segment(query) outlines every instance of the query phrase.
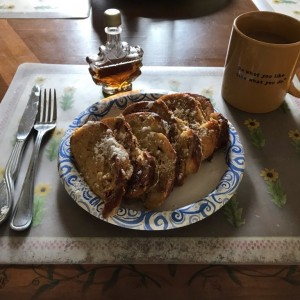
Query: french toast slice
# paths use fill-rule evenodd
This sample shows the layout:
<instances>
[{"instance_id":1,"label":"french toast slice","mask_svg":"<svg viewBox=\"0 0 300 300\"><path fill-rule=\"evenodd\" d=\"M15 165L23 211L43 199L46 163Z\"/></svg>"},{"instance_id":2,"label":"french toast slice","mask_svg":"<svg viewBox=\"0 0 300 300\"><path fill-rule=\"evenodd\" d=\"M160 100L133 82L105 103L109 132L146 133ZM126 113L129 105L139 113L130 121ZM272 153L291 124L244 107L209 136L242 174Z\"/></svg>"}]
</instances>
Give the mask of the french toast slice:
<instances>
[{"instance_id":1,"label":"french toast slice","mask_svg":"<svg viewBox=\"0 0 300 300\"><path fill-rule=\"evenodd\" d=\"M215 112L214 108L209 98L206 97L202 95L196 94L188 93L188 95L192 96L197 102L201 109L205 120L207 120L209 119L211 114Z\"/></svg>"},{"instance_id":2,"label":"french toast slice","mask_svg":"<svg viewBox=\"0 0 300 300\"><path fill-rule=\"evenodd\" d=\"M103 219L115 214L117 209L120 205L123 197L126 191L128 180L132 177L133 168L130 160L129 155L124 146L117 142L111 129L103 123L90 121L76 130L71 137L70 142L71 153L80 172L93 192L101 198L104 202L104 207L102 213Z\"/></svg>"},{"instance_id":3,"label":"french toast slice","mask_svg":"<svg viewBox=\"0 0 300 300\"><path fill-rule=\"evenodd\" d=\"M158 99L155 101L143 101L134 103L126 107L122 114L126 115L137 112L153 112L159 115L163 121L167 123L169 128L168 137L177 154L175 182L176 187L183 184L186 177L190 174L197 172L201 163L201 159L202 153L200 140L196 133L190 128L180 119L176 117L168 107L164 101Z\"/></svg>"},{"instance_id":4,"label":"french toast slice","mask_svg":"<svg viewBox=\"0 0 300 300\"><path fill-rule=\"evenodd\" d=\"M156 160L156 166L157 170L156 173L158 177L157 182L150 190L144 194L142 200L146 209L155 209L163 204L173 189L175 180L176 153L167 136L168 131L164 123L157 114L149 112L138 112L130 114L124 116L125 120L130 124L133 133L137 138L142 149L148 151Z\"/></svg>"},{"instance_id":5,"label":"french toast slice","mask_svg":"<svg viewBox=\"0 0 300 300\"><path fill-rule=\"evenodd\" d=\"M167 123L168 129L168 137L171 141L173 139L175 134L174 130L176 129L175 126L175 121L173 117L172 113L164 102L157 99L156 101L142 101L133 103L129 105L123 110L122 115L126 115L138 112L152 112L158 115L161 119Z\"/></svg>"},{"instance_id":6,"label":"french toast slice","mask_svg":"<svg viewBox=\"0 0 300 300\"><path fill-rule=\"evenodd\" d=\"M186 93L176 93L172 94L162 95L159 99L165 102L168 107L172 112L175 116L185 121L188 126L193 123L197 123L201 124L205 122L205 116L201 108L198 104L194 97L190 94Z\"/></svg>"},{"instance_id":7,"label":"french toast slice","mask_svg":"<svg viewBox=\"0 0 300 300\"><path fill-rule=\"evenodd\" d=\"M186 124L188 126L196 132L201 142L202 150L202 156L201 160L205 160L211 158L216 149L222 144L220 141L221 135L221 131L225 132L226 126L224 122L225 118L223 118L221 114L214 113L214 110L211 104L204 98L193 94L183 93L176 93L162 96L158 99L165 101L168 107L174 114L174 115L183 120Z\"/></svg>"},{"instance_id":8,"label":"french toast slice","mask_svg":"<svg viewBox=\"0 0 300 300\"><path fill-rule=\"evenodd\" d=\"M212 119L216 120L218 123L219 128L218 133L216 148L216 150L221 148L227 145L228 141L229 133L229 126L228 121L221 113L217 113L214 109L213 105L211 103L210 99L202 95L195 94L191 94L189 95L193 96L200 106L204 115L206 120L208 121Z\"/></svg>"},{"instance_id":9,"label":"french toast slice","mask_svg":"<svg viewBox=\"0 0 300 300\"><path fill-rule=\"evenodd\" d=\"M147 112L143 111L145 112L137 112L125 115L124 116L125 121L128 122L132 130L133 134L137 136L138 140L139 140L138 136L141 136L150 132L152 132L162 133L168 137L170 128L168 123L164 122L160 116L156 113L152 112Z\"/></svg>"},{"instance_id":10,"label":"french toast slice","mask_svg":"<svg viewBox=\"0 0 300 300\"><path fill-rule=\"evenodd\" d=\"M159 115L160 115L160 117L169 122L172 118L172 114L168 109L164 102L163 102L158 99L154 101L143 101L135 102L127 106L122 112L123 115L126 115L131 114L137 112L153 112Z\"/></svg>"},{"instance_id":11,"label":"french toast slice","mask_svg":"<svg viewBox=\"0 0 300 300\"><path fill-rule=\"evenodd\" d=\"M228 121L221 113L215 112L210 115L210 120L213 120L217 122L218 124L218 130L216 130L217 138L217 140L215 150L217 150L226 146L228 142L229 138L229 126Z\"/></svg>"},{"instance_id":12,"label":"french toast slice","mask_svg":"<svg viewBox=\"0 0 300 300\"><path fill-rule=\"evenodd\" d=\"M130 160L133 167L133 172L131 177L128 181L126 192L124 196L128 202L132 200L139 197L148 190L155 184L156 176L156 163L154 158L148 151L140 149L137 139L133 134L130 126L121 115L117 117L110 117L101 119L101 122L108 126L112 130L115 137L118 142L124 146L129 155Z\"/></svg>"}]
</instances>

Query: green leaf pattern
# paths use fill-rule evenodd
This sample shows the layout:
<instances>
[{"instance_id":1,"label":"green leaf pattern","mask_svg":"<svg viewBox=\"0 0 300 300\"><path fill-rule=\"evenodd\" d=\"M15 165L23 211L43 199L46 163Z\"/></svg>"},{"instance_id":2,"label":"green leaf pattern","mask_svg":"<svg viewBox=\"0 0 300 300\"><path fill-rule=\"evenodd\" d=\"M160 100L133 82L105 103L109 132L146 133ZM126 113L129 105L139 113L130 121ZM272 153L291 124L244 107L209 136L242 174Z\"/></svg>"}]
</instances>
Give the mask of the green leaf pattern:
<instances>
[{"instance_id":1,"label":"green leaf pattern","mask_svg":"<svg viewBox=\"0 0 300 300\"><path fill-rule=\"evenodd\" d=\"M68 87L64 88L64 91L60 101L60 106L64 112L72 108L74 102L74 98L75 90L77 90L73 87Z\"/></svg>"},{"instance_id":2,"label":"green leaf pattern","mask_svg":"<svg viewBox=\"0 0 300 300\"><path fill-rule=\"evenodd\" d=\"M242 215L243 211L243 209L239 207L239 202L237 197L236 194L232 196L232 197L224 207L224 215L225 215L228 222L236 228L237 228L245 224L246 223L245 220Z\"/></svg>"},{"instance_id":3,"label":"green leaf pattern","mask_svg":"<svg viewBox=\"0 0 300 300\"><path fill-rule=\"evenodd\" d=\"M269 182L267 183L268 187L268 191L271 196L273 201L277 206L281 208L285 205L287 201L287 197L285 193L279 180L278 180L274 182Z\"/></svg>"},{"instance_id":4,"label":"green leaf pattern","mask_svg":"<svg viewBox=\"0 0 300 300\"><path fill-rule=\"evenodd\" d=\"M261 170L260 175L263 179L265 182L267 186L267 190L271 197L272 202L276 205L281 208L286 204L287 200L287 196L283 188L279 178L279 174L276 170L272 169L264 168L266 169Z\"/></svg>"},{"instance_id":5,"label":"green leaf pattern","mask_svg":"<svg viewBox=\"0 0 300 300\"><path fill-rule=\"evenodd\" d=\"M47 158L51 161L52 161L56 160L59 148L59 147L61 140L61 136L56 135L54 134L49 142L47 146L46 151Z\"/></svg>"},{"instance_id":6,"label":"green leaf pattern","mask_svg":"<svg viewBox=\"0 0 300 300\"><path fill-rule=\"evenodd\" d=\"M46 10L55 9L56 7L48 5L42 5L38 6L34 6L34 9L39 10Z\"/></svg>"},{"instance_id":7,"label":"green leaf pattern","mask_svg":"<svg viewBox=\"0 0 300 300\"><path fill-rule=\"evenodd\" d=\"M39 197L35 196L34 199L33 217L32 225L35 226L41 224L44 214L45 201L45 197Z\"/></svg>"}]
</instances>

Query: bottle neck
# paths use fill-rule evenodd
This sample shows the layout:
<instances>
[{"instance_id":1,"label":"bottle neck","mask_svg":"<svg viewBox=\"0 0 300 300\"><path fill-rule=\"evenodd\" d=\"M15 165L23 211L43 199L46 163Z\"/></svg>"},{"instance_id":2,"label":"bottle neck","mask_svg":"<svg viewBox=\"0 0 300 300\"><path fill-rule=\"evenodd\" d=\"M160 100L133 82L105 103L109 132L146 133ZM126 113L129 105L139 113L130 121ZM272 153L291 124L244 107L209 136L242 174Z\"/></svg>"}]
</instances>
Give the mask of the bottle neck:
<instances>
[{"instance_id":1,"label":"bottle neck","mask_svg":"<svg viewBox=\"0 0 300 300\"><path fill-rule=\"evenodd\" d=\"M107 41L109 42L116 41L120 41L120 35L122 31L122 29L119 25L119 27L105 27L105 31L107 35Z\"/></svg>"},{"instance_id":2,"label":"bottle neck","mask_svg":"<svg viewBox=\"0 0 300 300\"><path fill-rule=\"evenodd\" d=\"M122 28L120 26L118 27L105 27L105 31L107 35L106 48L107 57L110 58L111 55L114 55L111 57L116 58L121 58L125 56L126 55L123 50L122 44L121 37Z\"/></svg>"}]
</instances>

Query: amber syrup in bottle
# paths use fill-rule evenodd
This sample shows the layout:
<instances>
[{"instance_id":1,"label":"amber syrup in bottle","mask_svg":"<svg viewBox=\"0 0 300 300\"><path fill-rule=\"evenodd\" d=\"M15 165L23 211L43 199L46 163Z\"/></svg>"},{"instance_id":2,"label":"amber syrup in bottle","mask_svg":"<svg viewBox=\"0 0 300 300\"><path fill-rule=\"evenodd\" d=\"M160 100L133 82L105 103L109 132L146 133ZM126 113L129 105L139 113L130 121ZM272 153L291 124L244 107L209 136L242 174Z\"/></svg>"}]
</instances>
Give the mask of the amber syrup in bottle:
<instances>
[{"instance_id":1,"label":"amber syrup in bottle","mask_svg":"<svg viewBox=\"0 0 300 300\"><path fill-rule=\"evenodd\" d=\"M104 12L105 26L105 31L107 35L107 42L99 47L99 54L92 56L88 56L86 59L89 65L89 70L94 82L98 85L102 85L102 90L104 95L112 95L121 92L132 90L132 83L141 73L140 69L142 65L143 49L139 46L130 46L127 42L121 41L122 24L120 11L116 9L109 9Z\"/></svg>"}]
</instances>

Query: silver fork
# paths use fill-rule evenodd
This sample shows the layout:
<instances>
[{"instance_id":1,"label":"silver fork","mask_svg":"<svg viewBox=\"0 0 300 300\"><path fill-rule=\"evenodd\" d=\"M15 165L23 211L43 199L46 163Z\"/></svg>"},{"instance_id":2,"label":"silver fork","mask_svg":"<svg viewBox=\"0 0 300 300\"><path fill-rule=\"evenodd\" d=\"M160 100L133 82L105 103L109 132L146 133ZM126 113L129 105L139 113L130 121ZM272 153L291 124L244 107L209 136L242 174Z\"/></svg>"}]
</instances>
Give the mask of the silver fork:
<instances>
[{"instance_id":1,"label":"silver fork","mask_svg":"<svg viewBox=\"0 0 300 300\"><path fill-rule=\"evenodd\" d=\"M37 162L41 144L42 140L44 136L48 131L53 130L56 126L57 112L56 95L56 91L54 88L53 98L51 89L50 89L47 98L47 92L45 88L44 93L44 97L40 96L39 107L37 118L34 127L34 129L38 132L36 137L33 151L28 168L18 201L13 214L10 226L13 230L21 231L27 229L31 224L33 216L34 183L36 167Z\"/></svg>"}]
</instances>

